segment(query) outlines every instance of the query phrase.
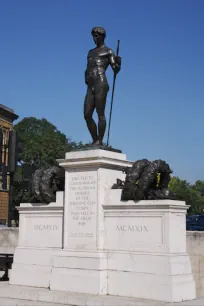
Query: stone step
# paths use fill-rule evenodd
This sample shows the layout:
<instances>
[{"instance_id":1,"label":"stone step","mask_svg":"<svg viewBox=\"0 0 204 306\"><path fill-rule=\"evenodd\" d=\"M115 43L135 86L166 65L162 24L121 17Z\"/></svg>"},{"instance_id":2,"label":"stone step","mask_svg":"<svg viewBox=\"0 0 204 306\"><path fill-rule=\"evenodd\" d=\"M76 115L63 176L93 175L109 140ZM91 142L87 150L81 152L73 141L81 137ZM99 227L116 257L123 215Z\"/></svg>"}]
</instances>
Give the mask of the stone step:
<instances>
[{"instance_id":1,"label":"stone step","mask_svg":"<svg viewBox=\"0 0 204 306\"><path fill-rule=\"evenodd\" d=\"M191 301L187 301L178 303L171 303L146 300L131 298L112 296L96 296L85 294L78 294L65 292L55 291L51 291L47 289L30 287L19 286L9 285L8 282L2 282L0 285L0 306L60 306L64 305L71 306L151 306L204 306L204 298L199 298L195 300Z\"/></svg>"},{"instance_id":2,"label":"stone step","mask_svg":"<svg viewBox=\"0 0 204 306\"><path fill-rule=\"evenodd\" d=\"M9 305L36 305L43 306L41 305L50 306L64 305L77 306L150 306L169 305L168 303L148 300L143 300L131 298L111 296L96 296L85 294L77 294L65 292L55 291L51 291L47 289L21 286L9 285L7 281L3 283L0 283L0 301L4 298L15 301L21 300L22 304L8 304ZM33 304L38 302L41 302L41 304ZM26 302L23 304L23 299ZM7 304L3 304L6 306Z\"/></svg>"},{"instance_id":3,"label":"stone step","mask_svg":"<svg viewBox=\"0 0 204 306\"><path fill-rule=\"evenodd\" d=\"M0 298L0 306L53 306L53 303L34 302L32 301L27 300L23 300L7 298ZM54 304L54 306L61 306L61 304Z\"/></svg>"}]
</instances>

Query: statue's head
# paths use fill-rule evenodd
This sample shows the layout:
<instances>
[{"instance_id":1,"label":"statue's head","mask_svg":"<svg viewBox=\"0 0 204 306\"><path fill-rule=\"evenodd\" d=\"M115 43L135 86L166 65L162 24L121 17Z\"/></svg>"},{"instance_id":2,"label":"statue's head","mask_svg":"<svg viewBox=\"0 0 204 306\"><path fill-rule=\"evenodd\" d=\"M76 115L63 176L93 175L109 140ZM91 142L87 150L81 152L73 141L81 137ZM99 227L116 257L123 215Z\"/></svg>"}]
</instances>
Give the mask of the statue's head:
<instances>
[{"instance_id":1,"label":"statue's head","mask_svg":"<svg viewBox=\"0 0 204 306\"><path fill-rule=\"evenodd\" d=\"M106 32L104 28L100 27L94 27L92 30L91 35L92 33L93 39L96 45L99 45L103 43L105 39L106 35Z\"/></svg>"}]
</instances>

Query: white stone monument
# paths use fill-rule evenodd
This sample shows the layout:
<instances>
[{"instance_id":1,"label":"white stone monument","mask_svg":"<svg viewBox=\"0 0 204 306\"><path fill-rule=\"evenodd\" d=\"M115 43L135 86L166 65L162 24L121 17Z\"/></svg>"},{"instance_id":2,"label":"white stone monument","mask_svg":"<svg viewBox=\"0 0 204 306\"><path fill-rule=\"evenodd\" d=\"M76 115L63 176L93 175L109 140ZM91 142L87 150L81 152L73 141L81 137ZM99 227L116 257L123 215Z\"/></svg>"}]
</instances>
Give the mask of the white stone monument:
<instances>
[{"instance_id":1,"label":"white stone monument","mask_svg":"<svg viewBox=\"0 0 204 306\"><path fill-rule=\"evenodd\" d=\"M123 203L120 200L121 190L112 190L110 200L103 206L104 210L105 228L105 244L104 248L108 253L108 293L111 295L117 295L171 302L179 302L185 300L195 299L195 285L192 274L190 258L186 251L186 224L185 217L187 208L184 201L158 200L141 201L137 203L130 201Z\"/></svg>"},{"instance_id":2,"label":"white stone monument","mask_svg":"<svg viewBox=\"0 0 204 306\"><path fill-rule=\"evenodd\" d=\"M101 150L68 152L65 159L59 163L65 168L64 214L61 200L57 200L56 204L27 206L20 206L20 226L19 245L16 251L10 280L11 284L46 287L53 291L61 291L99 295L114 295L148 299L153 299L159 301L176 302L195 299L195 285L192 274L190 260L186 250L186 237L185 218L187 207L184 202L167 200L152 201L126 202L121 202L121 190L110 189L117 179L125 179L124 168L132 166L124 154ZM24 267L26 272L21 272Z\"/></svg>"},{"instance_id":3,"label":"white stone monument","mask_svg":"<svg viewBox=\"0 0 204 306\"><path fill-rule=\"evenodd\" d=\"M66 158L61 164L66 170L65 183L65 199L64 222L64 248L59 255L54 256L53 265L53 270L50 287L53 290L57 290L96 294L107 294L107 253L104 249L105 239L104 224L104 216L103 205L107 203L107 198L111 190L112 185L115 183L117 178L124 179L125 175L123 169L133 164L125 160L126 156L123 154L102 150L92 150L90 151L83 151L67 153Z\"/></svg>"},{"instance_id":4,"label":"white stone monument","mask_svg":"<svg viewBox=\"0 0 204 306\"><path fill-rule=\"evenodd\" d=\"M63 217L64 192L57 192L56 203L50 203L49 205L41 204L31 204L29 203L21 204L18 209L19 213L19 236L17 249L15 249L14 260L10 274L10 284L49 288L52 269L52 259L54 254L62 248Z\"/></svg>"}]
</instances>

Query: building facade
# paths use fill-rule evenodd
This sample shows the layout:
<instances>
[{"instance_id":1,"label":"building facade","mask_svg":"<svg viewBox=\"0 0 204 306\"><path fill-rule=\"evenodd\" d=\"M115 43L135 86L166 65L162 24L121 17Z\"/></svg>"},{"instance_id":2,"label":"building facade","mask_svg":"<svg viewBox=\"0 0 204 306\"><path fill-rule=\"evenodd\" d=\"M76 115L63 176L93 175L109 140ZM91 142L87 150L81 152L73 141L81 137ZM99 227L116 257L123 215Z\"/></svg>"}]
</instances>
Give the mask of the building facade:
<instances>
[{"instance_id":1,"label":"building facade","mask_svg":"<svg viewBox=\"0 0 204 306\"><path fill-rule=\"evenodd\" d=\"M8 149L9 131L13 129L13 123L18 117L13 110L1 104L0 105L0 134L1 139L0 144L0 161L1 159L0 168L0 222L5 223L7 222L8 218L8 213L9 193L9 174L7 169L8 163Z\"/></svg>"}]
</instances>

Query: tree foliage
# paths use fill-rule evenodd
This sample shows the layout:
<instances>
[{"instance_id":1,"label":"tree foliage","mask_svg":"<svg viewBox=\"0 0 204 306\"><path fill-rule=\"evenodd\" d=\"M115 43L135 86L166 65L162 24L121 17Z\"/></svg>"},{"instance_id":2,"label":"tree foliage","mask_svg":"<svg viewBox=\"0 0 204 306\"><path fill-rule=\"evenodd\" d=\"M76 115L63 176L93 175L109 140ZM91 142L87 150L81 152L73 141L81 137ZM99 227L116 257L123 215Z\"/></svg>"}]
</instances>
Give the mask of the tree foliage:
<instances>
[{"instance_id":1,"label":"tree foliage","mask_svg":"<svg viewBox=\"0 0 204 306\"><path fill-rule=\"evenodd\" d=\"M27 117L15 125L14 128L17 133L20 150L18 156L18 160L19 164L16 171L14 181L14 185L13 206L16 206L23 202L30 202L32 198L31 181L34 170L41 167L46 167L57 164L57 159L65 159L65 153L77 148L83 147L82 143L71 142L70 140L51 123L45 119L39 119L32 117Z\"/></svg>"},{"instance_id":2,"label":"tree foliage","mask_svg":"<svg viewBox=\"0 0 204 306\"><path fill-rule=\"evenodd\" d=\"M189 183L185 180L181 180L177 177L173 177L169 183L169 187L172 192L176 193L178 199L185 201L187 205L191 205L190 206L188 213L191 214L199 214L203 213L204 205L204 181L196 181L194 185Z\"/></svg>"},{"instance_id":3,"label":"tree foliage","mask_svg":"<svg viewBox=\"0 0 204 306\"><path fill-rule=\"evenodd\" d=\"M73 142L69 142L66 136L61 132L51 123L45 119L39 119L32 117L25 118L17 124L16 124L14 128L18 134L20 147L20 152L18 157L18 161L22 163L26 163L30 165L34 165L43 166L52 165L56 164L56 159L65 158L65 152L70 151L74 147L81 145Z\"/></svg>"}]
</instances>

